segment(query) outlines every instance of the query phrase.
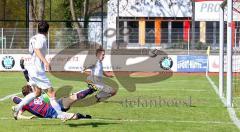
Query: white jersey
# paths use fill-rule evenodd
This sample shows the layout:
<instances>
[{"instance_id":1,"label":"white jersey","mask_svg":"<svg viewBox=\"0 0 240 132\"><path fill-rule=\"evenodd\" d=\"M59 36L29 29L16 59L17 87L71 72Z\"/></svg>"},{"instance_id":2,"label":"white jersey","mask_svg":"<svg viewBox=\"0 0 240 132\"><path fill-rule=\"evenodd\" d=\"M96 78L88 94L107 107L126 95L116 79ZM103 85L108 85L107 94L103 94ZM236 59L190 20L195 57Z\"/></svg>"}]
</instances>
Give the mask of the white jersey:
<instances>
[{"instance_id":1,"label":"white jersey","mask_svg":"<svg viewBox=\"0 0 240 132\"><path fill-rule=\"evenodd\" d=\"M41 61L39 57L36 57L38 56L34 53L34 49L39 49L44 57L46 56L47 50L47 40L45 36L46 35L40 34L38 34L34 36L30 39L29 50L29 51L31 55L31 60L32 64L36 69L39 72L44 72L45 70L43 62Z\"/></svg>"},{"instance_id":2,"label":"white jersey","mask_svg":"<svg viewBox=\"0 0 240 132\"><path fill-rule=\"evenodd\" d=\"M30 84L34 84L43 89L46 89L51 87L51 84L47 77L45 72L45 68L44 64L36 54L35 55L34 49L39 49L43 56L44 57L46 56L47 50L47 40L45 35L41 34L38 34L34 36L30 39L29 47L29 51L31 55L31 64L28 68L30 80Z\"/></svg>"},{"instance_id":3,"label":"white jersey","mask_svg":"<svg viewBox=\"0 0 240 132\"><path fill-rule=\"evenodd\" d=\"M92 69L91 67L91 75L93 78L95 82L102 82L103 80L103 66L101 61L99 60L97 60L95 65Z\"/></svg>"}]
</instances>

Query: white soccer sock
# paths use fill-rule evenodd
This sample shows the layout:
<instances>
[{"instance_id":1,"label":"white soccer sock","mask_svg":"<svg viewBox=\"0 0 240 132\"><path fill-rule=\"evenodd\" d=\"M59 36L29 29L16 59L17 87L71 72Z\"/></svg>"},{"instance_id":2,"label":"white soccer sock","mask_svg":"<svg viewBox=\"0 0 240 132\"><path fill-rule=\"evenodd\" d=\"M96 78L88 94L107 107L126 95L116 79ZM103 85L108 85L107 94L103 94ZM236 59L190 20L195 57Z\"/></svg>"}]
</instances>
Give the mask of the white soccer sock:
<instances>
[{"instance_id":1,"label":"white soccer sock","mask_svg":"<svg viewBox=\"0 0 240 132\"><path fill-rule=\"evenodd\" d=\"M56 97L51 97L53 98L49 98L51 106L54 108L58 115L61 115L62 113L60 105L58 104L55 98Z\"/></svg>"},{"instance_id":2,"label":"white soccer sock","mask_svg":"<svg viewBox=\"0 0 240 132\"><path fill-rule=\"evenodd\" d=\"M36 97L35 93L31 93L27 95L26 95L19 104L15 107L16 109L16 111L20 111L24 105L28 104L29 103L34 99L36 98Z\"/></svg>"}]
</instances>

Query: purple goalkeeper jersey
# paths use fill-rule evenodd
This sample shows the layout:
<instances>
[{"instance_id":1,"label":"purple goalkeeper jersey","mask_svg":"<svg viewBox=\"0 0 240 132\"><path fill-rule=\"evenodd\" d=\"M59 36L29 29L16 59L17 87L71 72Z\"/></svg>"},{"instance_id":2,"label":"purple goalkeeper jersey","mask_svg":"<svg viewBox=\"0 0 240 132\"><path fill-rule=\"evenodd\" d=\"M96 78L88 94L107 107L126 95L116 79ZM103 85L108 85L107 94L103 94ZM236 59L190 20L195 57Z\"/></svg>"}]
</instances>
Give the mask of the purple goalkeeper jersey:
<instances>
[{"instance_id":1,"label":"purple goalkeeper jersey","mask_svg":"<svg viewBox=\"0 0 240 132\"><path fill-rule=\"evenodd\" d=\"M46 103L40 98L37 98L35 99L28 104L23 106L22 110L24 111L26 110L34 115L35 115L42 118L57 118L57 113L54 109L50 104ZM17 104L21 102L22 100L22 99L18 97L14 97L13 100L13 102Z\"/></svg>"}]
</instances>

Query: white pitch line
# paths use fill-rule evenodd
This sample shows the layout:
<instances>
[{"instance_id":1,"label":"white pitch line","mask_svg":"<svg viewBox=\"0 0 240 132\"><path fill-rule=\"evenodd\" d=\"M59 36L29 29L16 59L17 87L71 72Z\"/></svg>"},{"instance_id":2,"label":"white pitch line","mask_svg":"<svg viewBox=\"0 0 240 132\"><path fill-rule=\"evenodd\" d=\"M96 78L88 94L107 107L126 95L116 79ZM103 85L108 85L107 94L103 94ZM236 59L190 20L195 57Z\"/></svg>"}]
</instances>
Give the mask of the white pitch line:
<instances>
[{"instance_id":1,"label":"white pitch line","mask_svg":"<svg viewBox=\"0 0 240 132\"><path fill-rule=\"evenodd\" d=\"M232 122L228 122L216 121L197 121L185 120L181 121L177 120L159 120L153 119L145 120L129 119L119 119L121 120L113 119L87 119L90 120L107 121L113 121L128 122L161 122L176 123L192 123L207 124L233 124Z\"/></svg>"},{"instance_id":2,"label":"white pitch line","mask_svg":"<svg viewBox=\"0 0 240 132\"><path fill-rule=\"evenodd\" d=\"M209 92L206 90L201 90L187 89L160 89L162 88L156 89L158 88L154 89L143 89L139 88L135 91L183 91L196 92Z\"/></svg>"},{"instance_id":3,"label":"white pitch line","mask_svg":"<svg viewBox=\"0 0 240 132\"><path fill-rule=\"evenodd\" d=\"M184 82L182 83L189 82L193 82L189 80L177 80L171 81L167 81L163 80L165 81L161 81L161 83L175 83ZM198 80L199 83L201 80Z\"/></svg>"},{"instance_id":4,"label":"white pitch line","mask_svg":"<svg viewBox=\"0 0 240 132\"><path fill-rule=\"evenodd\" d=\"M226 106L226 102L224 97L220 97L218 93L218 88L212 80L207 74L206 77L207 78L209 82L212 86L215 92L219 97L224 105L225 106Z\"/></svg>"},{"instance_id":5,"label":"white pitch line","mask_svg":"<svg viewBox=\"0 0 240 132\"><path fill-rule=\"evenodd\" d=\"M240 128L240 121L236 115L236 113L234 109L235 108L227 108L229 115L234 124L238 127L239 130ZM226 99L223 97L221 98L218 93L218 90L216 89L218 89L216 85L215 84L207 74L206 77L207 78L209 82L212 86L218 96L221 100L223 103L225 107L226 105Z\"/></svg>"},{"instance_id":6,"label":"white pitch line","mask_svg":"<svg viewBox=\"0 0 240 132\"><path fill-rule=\"evenodd\" d=\"M152 119L146 120L142 119L144 120L136 119L104 119L94 118L96 119L92 118L94 119L82 119L78 121L100 121L117 122L159 122L176 123L188 123L205 124L233 124L232 122L216 121L200 121L184 120L183 121L177 120L160 120ZM41 118L37 118L35 119L30 120L28 121L45 120L59 120L57 119ZM14 120L13 118L1 117L0 120Z\"/></svg>"},{"instance_id":7,"label":"white pitch line","mask_svg":"<svg viewBox=\"0 0 240 132\"><path fill-rule=\"evenodd\" d=\"M12 97L13 96L15 96L21 94L21 92L17 93L16 93L9 95L8 95L2 98L0 98L0 102L8 99Z\"/></svg>"}]
</instances>

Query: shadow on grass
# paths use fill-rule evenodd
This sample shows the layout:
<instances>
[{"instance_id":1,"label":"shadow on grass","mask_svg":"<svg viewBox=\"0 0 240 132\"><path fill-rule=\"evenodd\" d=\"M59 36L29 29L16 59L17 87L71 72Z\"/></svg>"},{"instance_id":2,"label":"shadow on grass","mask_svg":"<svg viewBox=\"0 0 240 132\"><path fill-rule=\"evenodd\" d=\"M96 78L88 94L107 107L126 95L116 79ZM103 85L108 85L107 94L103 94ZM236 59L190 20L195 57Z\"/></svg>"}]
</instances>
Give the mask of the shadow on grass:
<instances>
[{"instance_id":1,"label":"shadow on grass","mask_svg":"<svg viewBox=\"0 0 240 132\"><path fill-rule=\"evenodd\" d=\"M114 123L100 122L89 122L87 123L45 123L40 125L43 126L58 126L63 125L71 127L78 127L87 126L96 127L108 125L121 124L119 123ZM34 124L24 124L26 125L22 125L25 126L34 126Z\"/></svg>"},{"instance_id":2,"label":"shadow on grass","mask_svg":"<svg viewBox=\"0 0 240 132\"><path fill-rule=\"evenodd\" d=\"M73 123L67 124L65 124L70 126L68 127L76 127L89 126L96 127L108 125L118 124L120 123L108 123L104 122L106 123L102 122L90 122L88 123L74 124Z\"/></svg>"}]
</instances>

